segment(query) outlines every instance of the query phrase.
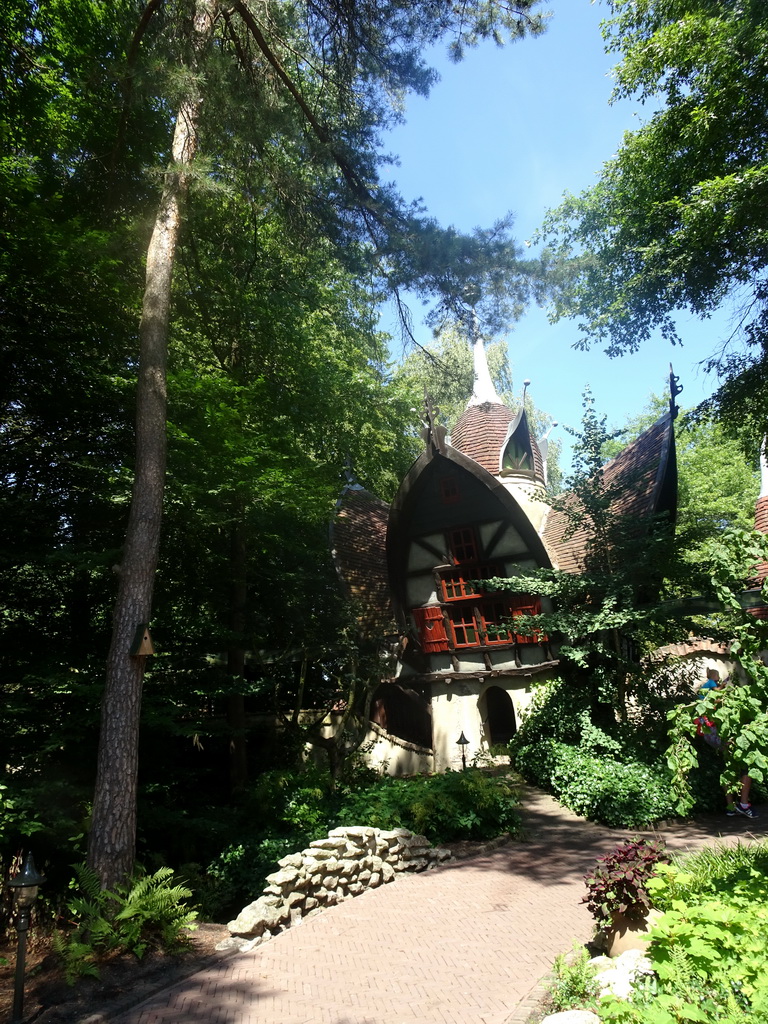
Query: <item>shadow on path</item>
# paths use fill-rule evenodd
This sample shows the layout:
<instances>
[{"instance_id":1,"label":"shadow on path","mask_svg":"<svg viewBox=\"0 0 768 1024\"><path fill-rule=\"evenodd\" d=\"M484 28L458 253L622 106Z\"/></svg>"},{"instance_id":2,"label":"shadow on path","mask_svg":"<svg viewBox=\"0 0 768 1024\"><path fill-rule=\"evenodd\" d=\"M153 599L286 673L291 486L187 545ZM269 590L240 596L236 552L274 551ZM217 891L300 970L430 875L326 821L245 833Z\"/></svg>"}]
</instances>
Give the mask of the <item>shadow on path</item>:
<instances>
[{"instance_id":1,"label":"shadow on path","mask_svg":"<svg viewBox=\"0 0 768 1024\"><path fill-rule=\"evenodd\" d=\"M521 811L526 839L417 875L401 875L395 883L371 890L308 920L248 953L226 959L158 993L118 1017L104 1016L118 1024L173 1024L202 1021L220 1024L514 1024L525 1019L540 980L549 970L555 956L588 939L593 928L590 916L581 899L585 892L583 877L598 858L635 831L609 829L585 821L533 787L523 787ZM716 816L703 817L642 832L663 837L673 852L697 849L720 841L730 843L765 836L768 823Z\"/></svg>"}]
</instances>

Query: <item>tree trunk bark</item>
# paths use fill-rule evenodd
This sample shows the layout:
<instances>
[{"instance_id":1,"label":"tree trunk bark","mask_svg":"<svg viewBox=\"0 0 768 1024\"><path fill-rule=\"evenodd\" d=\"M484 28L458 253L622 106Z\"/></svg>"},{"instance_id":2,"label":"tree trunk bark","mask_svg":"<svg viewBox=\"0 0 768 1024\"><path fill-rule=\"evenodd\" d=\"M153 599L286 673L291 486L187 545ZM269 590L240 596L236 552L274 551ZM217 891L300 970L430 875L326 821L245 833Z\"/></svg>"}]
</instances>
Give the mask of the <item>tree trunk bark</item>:
<instances>
[{"instance_id":1,"label":"tree trunk bark","mask_svg":"<svg viewBox=\"0 0 768 1024\"><path fill-rule=\"evenodd\" d=\"M244 510L240 501L235 502L235 519L231 528L230 553L230 628L235 639L228 651L228 672L231 681L235 678L244 679L245 663L245 653L243 636L245 628L245 612L247 597L247 551L243 521ZM229 745L229 761L230 789L233 796L245 789L248 777L245 705L243 693L231 693L228 698L227 717L230 736Z\"/></svg>"},{"instance_id":2,"label":"tree trunk bark","mask_svg":"<svg viewBox=\"0 0 768 1024\"><path fill-rule=\"evenodd\" d=\"M180 223L180 201L189 181L183 169L195 157L200 96L192 95L182 104L177 115L172 148L172 164L166 173L162 196L147 254L145 288L139 335L140 346L136 406L136 463L130 511L123 552L102 705L101 726L91 830L89 838L88 865L98 874L103 888L110 888L131 873L135 856L139 725L145 657L129 654L138 627L150 621L154 580L159 553L166 455L166 370L173 268ZM216 0L203 0L198 4L193 25L194 55L198 59L212 32Z\"/></svg>"}]
</instances>

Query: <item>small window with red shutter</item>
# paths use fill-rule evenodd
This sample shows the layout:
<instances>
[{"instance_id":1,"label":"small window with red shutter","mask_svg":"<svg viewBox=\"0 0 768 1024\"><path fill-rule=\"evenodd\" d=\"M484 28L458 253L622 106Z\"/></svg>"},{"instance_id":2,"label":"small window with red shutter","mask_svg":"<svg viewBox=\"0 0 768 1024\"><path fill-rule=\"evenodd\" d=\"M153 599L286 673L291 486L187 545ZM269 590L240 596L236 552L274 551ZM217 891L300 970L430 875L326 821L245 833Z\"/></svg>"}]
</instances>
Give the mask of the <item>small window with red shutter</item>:
<instances>
[{"instance_id":1,"label":"small window with red shutter","mask_svg":"<svg viewBox=\"0 0 768 1024\"><path fill-rule=\"evenodd\" d=\"M439 605L435 605L412 609L412 613L417 627L422 648L427 653L432 653L449 650L448 637L446 633L442 609Z\"/></svg>"}]
</instances>

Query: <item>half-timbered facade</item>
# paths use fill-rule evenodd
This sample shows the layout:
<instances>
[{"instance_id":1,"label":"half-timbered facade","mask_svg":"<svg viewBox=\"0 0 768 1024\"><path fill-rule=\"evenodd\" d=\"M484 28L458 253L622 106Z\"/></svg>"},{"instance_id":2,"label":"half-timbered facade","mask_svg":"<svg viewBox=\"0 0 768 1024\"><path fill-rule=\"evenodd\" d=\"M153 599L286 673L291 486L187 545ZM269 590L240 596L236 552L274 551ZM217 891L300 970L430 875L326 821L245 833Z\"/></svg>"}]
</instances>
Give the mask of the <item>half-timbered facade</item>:
<instances>
[{"instance_id":1,"label":"half-timbered facade","mask_svg":"<svg viewBox=\"0 0 768 1024\"><path fill-rule=\"evenodd\" d=\"M332 535L336 563L349 591L381 631L393 637L397 652L395 672L380 686L372 705L371 745L374 759L393 773L420 770L440 770L461 764L460 737L466 740L468 757L511 739L536 682L557 673L557 651L544 633L529 624L547 604L539 595L485 592L480 581L496 577L508 578L527 569L547 566L580 572L587 536L569 533L561 516L552 512L545 498L547 443L535 438L524 410L515 414L498 399L488 373L482 342L475 343L475 389L467 407L449 435L435 422L428 402L423 423L425 450L405 476L390 507L353 484L341 498ZM671 410L606 467L605 474L618 485L618 504L640 521L663 511L675 515L676 472ZM516 629L516 618L528 624Z\"/></svg>"}]
</instances>

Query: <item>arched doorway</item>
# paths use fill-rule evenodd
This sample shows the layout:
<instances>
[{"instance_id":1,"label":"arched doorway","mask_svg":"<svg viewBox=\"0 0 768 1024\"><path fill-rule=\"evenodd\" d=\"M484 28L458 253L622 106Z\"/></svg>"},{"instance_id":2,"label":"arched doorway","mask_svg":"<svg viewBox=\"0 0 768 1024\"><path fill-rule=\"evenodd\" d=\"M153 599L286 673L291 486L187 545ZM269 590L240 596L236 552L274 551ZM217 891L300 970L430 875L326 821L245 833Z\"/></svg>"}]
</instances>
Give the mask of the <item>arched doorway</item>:
<instances>
[{"instance_id":1,"label":"arched doorway","mask_svg":"<svg viewBox=\"0 0 768 1024\"><path fill-rule=\"evenodd\" d=\"M484 721L487 739L490 746L507 743L515 734L517 727L513 702L508 692L497 686L489 686L483 696L485 707Z\"/></svg>"}]
</instances>

